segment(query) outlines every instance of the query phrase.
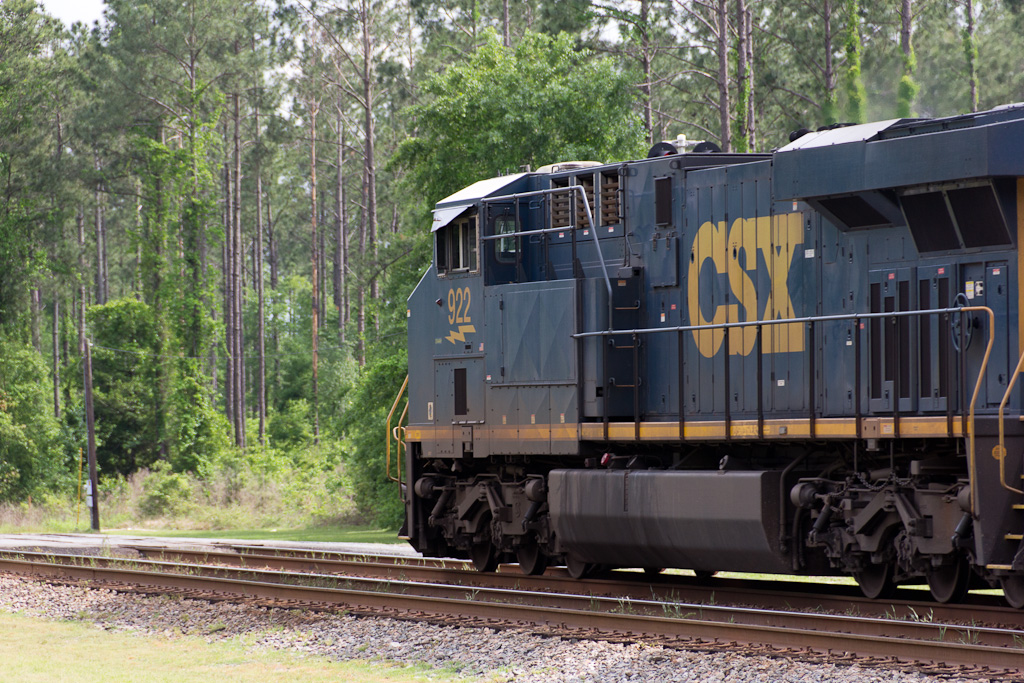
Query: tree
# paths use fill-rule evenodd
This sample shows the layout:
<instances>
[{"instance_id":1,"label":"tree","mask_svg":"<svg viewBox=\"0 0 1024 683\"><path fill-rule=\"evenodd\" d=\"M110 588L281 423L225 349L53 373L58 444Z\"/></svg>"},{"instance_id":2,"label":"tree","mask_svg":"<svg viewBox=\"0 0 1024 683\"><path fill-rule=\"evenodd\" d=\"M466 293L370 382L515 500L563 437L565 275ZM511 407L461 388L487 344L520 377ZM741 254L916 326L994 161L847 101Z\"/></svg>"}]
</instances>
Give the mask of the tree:
<instances>
[{"instance_id":1,"label":"tree","mask_svg":"<svg viewBox=\"0 0 1024 683\"><path fill-rule=\"evenodd\" d=\"M34 313L28 322L34 339L38 341L40 299L38 279L53 268L53 249L49 255L47 247L61 245L59 232L65 217L61 207L74 204L65 200L61 166L68 161L59 142L65 127L60 117L65 104L61 95L67 79L62 70L61 60L65 35L59 22L40 13L34 0L10 0L0 5L0 329L14 330L24 323L26 309Z\"/></svg>"},{"instance_id":2,"label":"tree","mask_svg":"<svg viewBox=\"0 0 1024 683\"><path fill-rule=\"evenodd\" d=\"M913 0L901 0L900 11L901 26L900 33L900 44L903 55L903 72L898 85L896 116L902 118L908 118L914 116L915 100L920 89L920 85L915 81L914 76L917 66L913 43Z\"/></svg>"},{"instance_id":3,"label":"tree","mask_svg":"<svg viewBox=\"0 0 1024 683\"><path fill-rule=\"evenodd\" d=\"M847 26L845 43L846 55L846 69L844 78L846 94L846 111L847 121L854 123L862 123L866 122L867 95L861 74L861 53L862 47L860 31L859 0L846 0L847 16Z\"/></svg>"},{"instance_id":4,"label":"tree","mask_svg":"<svg viewBox=\"0 0 1024 683\"><path fill-rule=\"evenodd\" d=\"M529 165L534 166L571 159L596 159L608 161L634 157L644 152L644 126L633 111L636 96L631 77L616 70L609 59L594 59L587 51L577 50L571 37L563 34L557 37L528 33L516 47L505 48L496 34L489 32L486 43L464 64L456 64L426 83L424 90L434 97L428 104L410 106L408 113L416 123L416 134L400 145L395 163L410 170L410 180L427 206L477 180Z\"/></svg>"},{"instance_id":5,"label":"tree","mask_svg":"<svg viewBox=\"0 0 1024 683\"><path fill-rule=\"evenodd\" d=\"M67 465L67 451L61 448L58 422L49 406L46 363L31 346L8 340L0 334L0 501L20 500L27 496L66 483L69 479Z\"/></svg>"}]
</instances>

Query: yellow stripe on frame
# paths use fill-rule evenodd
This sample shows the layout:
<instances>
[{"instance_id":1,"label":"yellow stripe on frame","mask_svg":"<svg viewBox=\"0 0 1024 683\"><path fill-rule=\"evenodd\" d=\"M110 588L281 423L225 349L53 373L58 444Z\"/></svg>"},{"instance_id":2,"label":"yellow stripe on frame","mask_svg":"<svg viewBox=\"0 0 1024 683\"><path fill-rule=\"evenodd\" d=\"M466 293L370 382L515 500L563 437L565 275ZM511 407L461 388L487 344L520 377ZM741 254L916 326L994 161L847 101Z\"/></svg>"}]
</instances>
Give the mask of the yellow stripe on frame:
<instances>
[{"instance_id":1,"label":"yellow stripe on frame","mask_svg":"<svg viewBox=\"0 0 1024 683\"><path fill-rule=\"evenodd\" d=\"M762 438L756 420L737 420L730 423L730 438L743 441L801 439L858 439L855 418L823 418L815 420L813 438L809 419L777 419L764 421ZM604 441L604 424L599 422L587 423L520 425L474 425L474 438L535 443L553 440L563 442L579 440L588 441ZM899 424L900 437L941 438L949 436L947 419L943 416L901 417ZM691 421L684 424L684 439L695 441L718 441L726 438L725 421ZM640 422L640 442L677 442L679 438L679 423L675 421L667 422ZM896 434L892 418L863 418L860 438L891 438ZM406 428L407 441L424 441L440 438L453 439L451 427L419 426ZM608 424L608 438L613 441L631 442L636 440L636 425L632 422L613 422ZM953 437L963 437L961 416L955 415L953 422Z\"/></svg>"}]
</instances>

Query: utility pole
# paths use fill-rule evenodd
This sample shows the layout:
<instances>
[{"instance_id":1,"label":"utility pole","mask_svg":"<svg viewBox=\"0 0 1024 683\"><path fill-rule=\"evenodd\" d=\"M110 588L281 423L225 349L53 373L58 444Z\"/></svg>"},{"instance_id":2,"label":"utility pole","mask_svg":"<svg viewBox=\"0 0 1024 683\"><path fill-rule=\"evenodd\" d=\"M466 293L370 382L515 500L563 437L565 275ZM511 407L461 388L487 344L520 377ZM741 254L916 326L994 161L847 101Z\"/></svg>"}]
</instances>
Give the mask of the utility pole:
<instances>
[{"instance_id":1,"label":"utility pole","mask_svg":"<svg viewBox=\"0 0 1024 683\"><path fill-rule=\"evenodd\" d=\"M93 531L100 532L100 526L98 504L98 479L96 457L95 425L93 403L91 340L85 339L85 352L84 375L86 420L88 441L89 489L91 495L91 527Z\"/></svg>"}]
</instances>

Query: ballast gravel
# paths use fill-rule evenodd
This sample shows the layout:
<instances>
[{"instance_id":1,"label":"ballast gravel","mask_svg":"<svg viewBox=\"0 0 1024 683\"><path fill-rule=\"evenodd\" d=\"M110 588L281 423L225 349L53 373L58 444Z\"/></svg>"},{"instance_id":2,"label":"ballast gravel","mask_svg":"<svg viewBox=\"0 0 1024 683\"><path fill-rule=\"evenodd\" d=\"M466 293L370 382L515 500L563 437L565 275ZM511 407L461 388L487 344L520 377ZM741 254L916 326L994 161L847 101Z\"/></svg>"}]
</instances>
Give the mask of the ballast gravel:
<instances>
[{"instance_id":1,"label":"ballast gravel","mask_svg":"<svg viewBox=\"0 0 1024 683\"><path fill-rule=\"evenodd\" d=\"M341 660L383 660L405 664L422 663L447 669L443 676L472 680L525 683L618 683L646 681L700 683L816 683L965 682L969 679L947 678L851 665L810 663L783 658L726 653L693 652L640 643L623 644L542 636L511 630L430 625L426 623L187 599L171 596L147 596L79 586L55 585L0 573L0 610L35 617L81 621L105 630L155 637L199 637L209 642L235 638L255 649L267 648L298 651Z\"/></svg>"}]
</instances>

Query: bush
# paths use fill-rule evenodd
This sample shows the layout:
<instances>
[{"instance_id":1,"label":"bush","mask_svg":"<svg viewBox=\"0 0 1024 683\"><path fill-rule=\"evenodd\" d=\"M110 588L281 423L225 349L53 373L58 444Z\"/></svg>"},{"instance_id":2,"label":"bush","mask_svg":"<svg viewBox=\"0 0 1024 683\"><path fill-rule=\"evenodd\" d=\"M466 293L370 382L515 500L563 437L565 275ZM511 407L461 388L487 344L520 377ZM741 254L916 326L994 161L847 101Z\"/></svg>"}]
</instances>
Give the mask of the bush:
<instances>
[{"instance_id":1,"label":"bush","mask_svg":"<svg viewBox=\"0 0 1024 683\"><path fill-rule=\"evenodd\" d=\"M161 461L156 463L143 484L143 493L138 503L139 514L144 518L152 518L164 516L172 516L182 513L188 507L192 492L188 477L181 473L171 471L171 467L168 463Z\"/></svg>"},{"instance_id":2,"label":"bush","mask_svg":"<svg viewBox=\"0 0 1024 683\"><path fill-rule=\"evenodd\" d=\"M6 340L0 336L0 501L21 500L29 496L55 490L70 481L68 453L61 446L60 425L54 416L49 389L49 370L40 355L30 346Z\"/></svg>"},{"instance_id":3,"label":"bush","mask_svg":"<svg viewBox=\"0 0 1024 683\"><path fill-rule=\"evenodd\" d=\"M401 354L380 359L367 365L357 383L344 413L347 430L345 461L351 474L354 497L357 509L368 521L392 528L400 525L404 515L404 507L395 483L388 480L385 474L385 427L387 414L407 372L407 362L403 349Z\"/></svg>"}]
</instances>

